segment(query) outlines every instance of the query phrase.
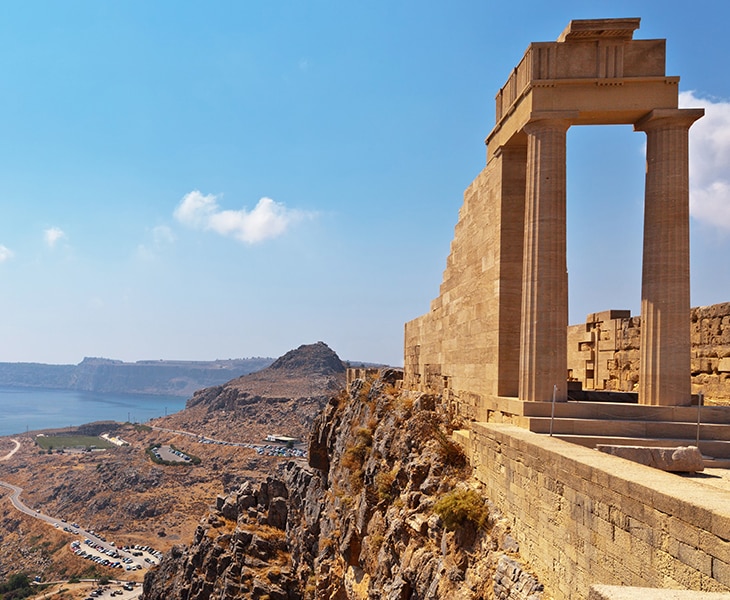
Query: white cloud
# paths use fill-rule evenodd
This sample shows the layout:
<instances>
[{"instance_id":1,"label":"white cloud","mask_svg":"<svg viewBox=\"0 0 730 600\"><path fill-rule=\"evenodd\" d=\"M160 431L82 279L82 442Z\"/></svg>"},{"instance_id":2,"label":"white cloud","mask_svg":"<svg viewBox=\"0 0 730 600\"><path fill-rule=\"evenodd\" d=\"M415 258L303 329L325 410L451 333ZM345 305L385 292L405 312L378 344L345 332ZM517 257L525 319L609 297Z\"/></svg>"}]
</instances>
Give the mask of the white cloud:
<instances>
[{"instance_id":1,"label":"white cloud","mask_svg":"<svg viewBox=\"0 0 730 600\"><path fill-rule=\"evenodd\" d=\"M60 228L56 227L50 227L44 231L44 238L46 243L50 248L54 248L58 241L66 237L65 233Z\"/></svg>"},{"instance_id":2,"label":"white cloud","mask_svg":"<svg viewBox=\"0 0 730 600\"><path fill-rule=\"evenodd\" d=\"M681 107L705 108L705 116L694 123L690 131L690 213L697 220L730 232L730 102L698 97L693 91L680 93L679 103Z\"/></svg>"},{"instance_id":3,"label":"white cloud","mask_svg":"<svg viewBox=\"0 0 730 600\"><path fill-rule=\"evenodd\" d=\"M221 235L233 237L238 240L250 244L254 244L282 235L292 223L306 216L303 212L286 208L283 204L266 197L260 199L254 208L250 211L244 208L237 210L222 210L218 204L218 196L204 194L196 190L186 194L174 211L174 216L179 222L194 228L212 231Z\"/></svg>"},{"instance_id":4,"label":"white cloud","mask_svg":"<svg viewBox=\"0 0 730 600\"><path fill-rule=\"evenodd\" d=\"M3 245L0 245L0 263L4 262L12 258L14 255L13 251Z\"/></svg>"}]
</instances>

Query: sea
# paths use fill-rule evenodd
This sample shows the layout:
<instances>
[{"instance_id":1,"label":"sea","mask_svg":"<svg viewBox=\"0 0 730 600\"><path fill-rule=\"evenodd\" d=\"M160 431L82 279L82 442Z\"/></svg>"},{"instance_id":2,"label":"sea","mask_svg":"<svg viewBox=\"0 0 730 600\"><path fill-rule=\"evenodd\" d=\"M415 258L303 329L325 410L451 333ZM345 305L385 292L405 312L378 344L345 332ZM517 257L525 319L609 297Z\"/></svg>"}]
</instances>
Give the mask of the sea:
<instances>
[{"instance_id":1,"label":"sea","mask_svg":"<svg viewBox=\"0 0 730 600\"><path fill-rule=\"evenodd\" d=\"M118 394L65 390L0 387L0 436L19 434L34 430L75 426L96 421L109 420L124 422L143 423L153 418L171 414L183 409L186 401L185 397L130 394Z\"/></svg>"}]
</instances>

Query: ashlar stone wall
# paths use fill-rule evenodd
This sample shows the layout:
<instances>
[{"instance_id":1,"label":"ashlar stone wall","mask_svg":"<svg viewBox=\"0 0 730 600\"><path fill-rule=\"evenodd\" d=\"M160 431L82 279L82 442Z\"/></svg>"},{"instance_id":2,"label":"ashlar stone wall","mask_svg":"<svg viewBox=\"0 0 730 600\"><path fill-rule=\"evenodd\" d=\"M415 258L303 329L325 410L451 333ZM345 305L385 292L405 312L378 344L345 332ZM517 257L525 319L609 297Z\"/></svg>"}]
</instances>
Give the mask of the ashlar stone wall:
<instances>
[{"instance_id":1,"label":"ashlar stone wall","mask_svg":"<svg viewBox=\"0 0 730 600\"><path fill-rule=\"evenodd\" d=\"M505 515L511 515L515 522L511 533L520 545L520 554L530 558L532 568L556 600L587 599L591 585L598 584L730 593L730 507L727 502L727 492L676 474L672 474L550 437L539 436L512 425L476 423L460 440L469 453L475 476L487 487L489 497Z\"/></svg>"},{"instance_id":2,"label":"ashlar stone wall","mask_svg":"<svg viewBox=\"0 0 730 600\"><path fill-rule=\"evenodd\" d=\"M507 149L491 158L486 167L466 190L438 298L433 301L428 313L405 325L404 388L445 394L455 404L454 409L465 418L479 420L485 417L482 399L495 396L517 396L519 367L522 243L524 211L514 207L524 205L525 176L524 157L526 147Z\"/></svg>"},{"instance_id":3,"label":"ashlar stone wall","mask_svg":"<svg viewBox=\"0 0 730 600\"><path fill-rule=\"evenodd\" d=\"M620 391L636 391L639 375L641 318L630 315L629 311L612 310L588 315L585 324L570 326L568 330L568 358L569 380L580 382L584 389ZM693 308L690 315L691 339L691 371L692 393L703 392L707 404L730 404L730 302Z\"/></svg>"}]
</instances>

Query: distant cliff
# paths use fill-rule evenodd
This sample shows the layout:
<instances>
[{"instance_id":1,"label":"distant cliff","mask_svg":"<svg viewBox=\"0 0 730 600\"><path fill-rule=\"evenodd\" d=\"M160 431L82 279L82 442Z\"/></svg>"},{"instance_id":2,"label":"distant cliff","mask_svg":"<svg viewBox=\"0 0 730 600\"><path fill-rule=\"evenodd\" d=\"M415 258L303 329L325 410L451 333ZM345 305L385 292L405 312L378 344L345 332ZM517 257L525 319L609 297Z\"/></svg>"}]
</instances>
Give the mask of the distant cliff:
<instances>
[{"instance_id":1,"label":"distant cliff","mask_svg":"<svg viewBox=\"0 0 730 600\"><path fill-rule=\"evenodd\" d=\"M274 359L257 357L252 358L206 361L140 361L133 363L100 358L86 358L77 365L53 365L37 363L0 363L0 386L79 390L110 393L168 395L189 397L199 389L222 384L236 378L262 369L270 365Z\"/></svg>"}]
</instances>

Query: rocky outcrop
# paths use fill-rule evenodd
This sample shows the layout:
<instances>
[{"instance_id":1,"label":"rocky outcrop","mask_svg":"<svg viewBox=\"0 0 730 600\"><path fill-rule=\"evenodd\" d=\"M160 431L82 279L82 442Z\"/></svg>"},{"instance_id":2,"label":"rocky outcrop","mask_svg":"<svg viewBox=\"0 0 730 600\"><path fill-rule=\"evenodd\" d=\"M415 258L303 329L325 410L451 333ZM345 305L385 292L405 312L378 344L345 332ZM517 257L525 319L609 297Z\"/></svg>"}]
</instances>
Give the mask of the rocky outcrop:
<instances>
[{"instance_id":1,"label":"rocky outcrop","mask_svg":"<svg viewBox=\"0 0 730 600\"><path fill-rule=\"evenodd\" d=\"M144 597L153 600L168 600L174 598L194 600L207 600L211 598L268 598L272 600L286 600L299 597L298 584L292 573L291 560L285 532L287 519L287 487L279 480L270 478L255 488L249 481L233 494L218 497L215 507L198 528L191 547L176 546L163 559L157 570L145 579Z\"/></svg>"},{"instance_id":2,"label":"rocky outcrop","mask_svg":"<svg viewBox=\"0 0 730 600\"><path fill-rule=\"evenodd\" d=\"M315 422L310 442L310 465L290 461L258 487L249 481L234 493L220 497L198 529L191 547L177 547L145 579L143 598L148 600L264 598L295 599L463 599L536 600L542 597L542 586L520 561L519 548L506 523L471 476L464 456L449 436L451 425L439 409L439 399L421 394L399 392L399 371L387 370L375 381L356 380L347 392L332 398Z\"/></svg>"}]
</instances>

